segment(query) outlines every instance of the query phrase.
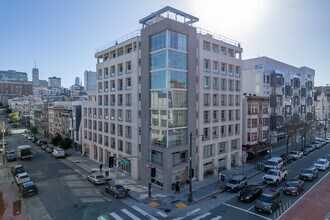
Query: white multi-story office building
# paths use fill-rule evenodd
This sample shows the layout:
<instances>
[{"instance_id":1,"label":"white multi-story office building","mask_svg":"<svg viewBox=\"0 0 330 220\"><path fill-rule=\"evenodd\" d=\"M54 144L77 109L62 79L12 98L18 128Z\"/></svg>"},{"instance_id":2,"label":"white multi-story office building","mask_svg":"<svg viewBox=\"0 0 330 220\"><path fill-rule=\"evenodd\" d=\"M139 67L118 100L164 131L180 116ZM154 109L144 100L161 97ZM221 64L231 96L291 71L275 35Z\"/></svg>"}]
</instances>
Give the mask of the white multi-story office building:
<instances>
[{"instance_id":1,"label":"white multi-story office building","mask_svg":"<svg viewBox=\"0 0 330 220\"><path fill-rule=\"evenodd\" d=\"M277 129L283 126L285 123L303 121L312 121L314 117L313 92L314 85L315 71L307 67L295 67L267 57L260 57L243 61L243 92L246 93L255 94L258 96L270 96L270 129L272 132L272 138L277 138L272 142L276 142L285 138L285 133L281 132L277 134Z\"/></svg>"},{"instance_id":2,"label":"white multi-story office building","mask_svg":"<svg viewBox=\"0 0 330 220\"><path fill-rule=\"evenodd\" d=\"M90 71L85 71L84 74L84 87L86 91L92 91L96 90L96 72Z\"/></svg>"},{"instance_id":3,"label":"white multi-story office building","mask_svg":"<svg viewBox=\"0 0 330 220\"><path fill-rule=\"evenodd\" d=\"M141 31L137 31L113 42L97 50L95 56L97 60L97 88L95 92L89 92L89 99L82 107L83 138L82 149L89 157L105 164L109 163L109 155L129 159L131 163L121 163L121 169L146 182L150 180L150 166L156 168L156 175L151 182L167 190L171 190L173 184L178 180L184 184L188 178L190 161L196 178L202 180L211 176L217 175L219 171L241 164L241 119L242 109L241 98L242 62L241 57L242 49L239 43L219 35L198 28L192 27L198 18L170 7L166 7L140 20L143 27Z\"/></svg>"}]
</instances>

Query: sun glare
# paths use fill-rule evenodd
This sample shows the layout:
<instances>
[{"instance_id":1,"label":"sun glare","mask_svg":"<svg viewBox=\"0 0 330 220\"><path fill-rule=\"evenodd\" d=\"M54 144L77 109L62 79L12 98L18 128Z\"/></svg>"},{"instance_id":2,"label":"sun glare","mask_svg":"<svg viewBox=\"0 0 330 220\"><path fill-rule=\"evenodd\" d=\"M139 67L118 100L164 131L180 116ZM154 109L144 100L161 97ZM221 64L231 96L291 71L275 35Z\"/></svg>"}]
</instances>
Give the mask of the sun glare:
<instances>
[{"instance_id":1,"label":"sun glare","mask_svg":"<svg viewBox=\"0 0 330 220\"><path fill-rule=\"evenodd\" d=\"M267 1L261 0L232 0L228 1L222 0L206 0L202 1L198 0L193 1L191 6L195 16L199 17L200 20L197 24L197 26L206 27L214 31L220 31L219 34L226 34L223 32L237 33L238 31L242 33L243 31L246 34L253 31L257 28L258 24L262 22L262 17L266 11Z\"/></svg>"}]
</instances>

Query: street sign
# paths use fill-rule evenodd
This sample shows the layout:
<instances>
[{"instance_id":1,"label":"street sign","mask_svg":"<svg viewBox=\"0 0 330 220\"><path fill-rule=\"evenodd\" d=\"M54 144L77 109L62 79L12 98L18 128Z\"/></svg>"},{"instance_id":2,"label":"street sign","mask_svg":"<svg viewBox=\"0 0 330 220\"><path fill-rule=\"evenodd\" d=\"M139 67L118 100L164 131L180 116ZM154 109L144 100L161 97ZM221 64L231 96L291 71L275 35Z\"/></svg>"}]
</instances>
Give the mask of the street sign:
<instances>
[{"instance_id":1,"label":"street sign","mask_svg":"<svg viewBox=\"0 0 330 220\"><path fill-rule=\"evenodd\" d=\"M118 165L130 165L131 163L131 161L129 160L122 160L118 162Z\"/></svg>"}]
</instances>

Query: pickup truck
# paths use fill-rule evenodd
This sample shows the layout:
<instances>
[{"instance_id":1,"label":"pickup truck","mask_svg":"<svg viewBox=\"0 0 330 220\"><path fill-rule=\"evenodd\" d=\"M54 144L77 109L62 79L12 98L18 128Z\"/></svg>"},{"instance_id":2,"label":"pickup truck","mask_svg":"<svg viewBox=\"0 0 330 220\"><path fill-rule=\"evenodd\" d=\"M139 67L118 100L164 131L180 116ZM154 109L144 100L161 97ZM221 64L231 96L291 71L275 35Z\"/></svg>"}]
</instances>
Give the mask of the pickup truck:
<instances>
[{"instance_id":1,"label":"pickup truck","mask_svg":"<svg viewBox=\"0 0 330 220\"><path fill-rule=\"evenodd\" d=\"M270 169L263 177L263 182L267 184L272 184L279 185L280 182L286 179L287 175L288 175L288 171L284 169Z\"/></svg>"}]
</instances>

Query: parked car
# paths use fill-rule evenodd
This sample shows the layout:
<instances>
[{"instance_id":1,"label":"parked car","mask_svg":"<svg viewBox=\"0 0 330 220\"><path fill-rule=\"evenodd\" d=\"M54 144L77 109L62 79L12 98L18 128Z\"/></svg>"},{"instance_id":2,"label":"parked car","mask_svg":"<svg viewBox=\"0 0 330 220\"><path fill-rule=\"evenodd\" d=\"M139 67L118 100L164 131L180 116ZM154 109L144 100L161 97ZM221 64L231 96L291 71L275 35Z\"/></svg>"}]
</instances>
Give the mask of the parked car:
<instances>
[{"instance_id":1,"label":"parked car","mask_svg":"<svg viewBox=\"0 0 330 220\"><path fill-rule=\"evenodd\" d=\"M28 140L33 140L34 138L34 136L32 135L30 135L28 136L27 137Z\"/></svg>"},{"instance_id":2,"label":"parked car","mask_svg":"<svg viewBox=\"0 0 330 220\"><path fill-rule=\"evenodd\" d=\"M129 189L126 188L121 185L117 184L114 185L109 183L109 184L106 185L105 190L108 193L113 194L114 198L120 198L125 197L129 195Z\"/></svg>"},{"instance_id":3,"label":"parked car","mask_svg":"<svg viewBox=\"0 0 330 220\"><path fill-rule=\"evenodd\" d=\"M46 150L47 149L49 145L48 144L44 144L40 147L44 150Z\"/></svg>"},{"instance_id":4,"label":"parked car","mask_svg":"<svg viewBox=\"0 0 330 220\"><path fill-rule=\"evenodd\" d=\"M302 158L303 154L303 152L296 150L292 151L290 151L289 155L295 160Z\"/></svg>"},{"instance_id":5,"label":"parked car","mask_svg":"<svg viewBox=\"0 0 330 220\"><path fill-rule=\"evenodd\" d=\"M247 186L247 177L242 175L236 175L229 179L225 187L227 191L234 191L236 192L243 188Z\"/></svg>"},{"instance_id":6,"label":"parked car","mask_svg":"<svg viewBox=\"0 0 330 220\"><path fill-rule=\"evenodd\" d=\"M278 191L269 190L263 193L259 196L255 205L255 209L260 212L266 212L271 214L277 207L281 207L282 206L282 202L280 192Z\"/></svg>"},{"instance_id":7,"label":"parked car","mask_svg":"<svg viewBox=\"0 0 330 220\"><path fill-rule=\"evenodd\" d=\"M318 168L317 169L325 171L326 170L329 168L329 162L328 160L323 158L321 158L317 159L314 163L314 167Z\"/></svg>"},{"instance_id":8,"label":"parked car","mask_svg":"<svg viewBox=\"0 0 330 220\"><path fill-rule=\"evenodd\" d=\"M299 177L301 178L299 179L306 180L313 180L318 177L318 169L314 167L308 167L310 168L306 168L301 171Z\"/></svg>"},{"instance_id":9,"label":"parked car","mask_svg":"<svg viewBox=\"0 0 330 220\"><path fill-rule=\"evenodd\" d=\"M15 161L17 158L15 154L15 151L13 150L6 150L6 158L8 162L13 161Z\"/></svg>"},{"instance_id":10,"label":"parked car","mask_svg":"<svg viewBox=\"0 0 330 220\"><path fill-rule=\"evenodd\" d=\"M323 157L329 161L330 161L330 154L328 154L325 156Z\"/></svg>"},{"instance_id":11,"label":"parked car","mask_svg":"<svg viewBox=\"0 0 330 220\"><path fill-rule=\"evenodd\" d=\"M239 191L237 195L239 200L242 201L250 202L254 200L259 197L262 193L263 191L261 186L257 185L247 185L247 186L240 191Z\"/></svg>"},{"instance_id":12,"label":"parked car","mask_svg":"<svg viewBox=\"0 0 330 220\"><path fill-rule=\"evenodd\" d=\"M44 140L39 139L36 143L38 146L42 146L43 144L47 144L47 142L48 141Z\"/></svg>"},{"instance_id":13,"label":"parked car","mask_svg":"<svg viewBox=\"0 0 330 220\"><path fill-rule=\"evenodd\" d=\"M25 170L23 166L24 165L18 164L12 167L11 168L11 172L14 177L18 174L21 173L25 172Z\"/></svg>"},{"instance_id":14,"label":"parked car","mask_svg":"<svg viewBox=\"0 0 330 220\"><path fill-rule=\"evenodd\" d=\"M35 195L39 192L38 191L37 187L33 181L29 181L22 183L19 187L19 192L22 197L28 197L34 195Z\"/></svg>"},{"instance_id":15,"label":"parked car","mask_svg":"<svg viewBox=\"0 0 330 220\"><path fill-rule=\"evenodd\" d=\"M103 184L107 182L106 178L100 173L93 173L89 175L88 174L87 179L94 184Z\"/></svg>"},{"instance_id":16,"label":"parked car","mask_svg":"<svg viewBox=\"0 0 330 220\"><path fill-rule=\"evenodd\" d=\"M25 182L31 181L30 176L25 172L21 173L20 173L15 176L15 181L17 185L19 185Z\"/></svg>"},{"instance_id":17,"label":"parked car","mask_svg":"<svg viewBox=\"0 0 330 220\"><path fill-rule=\"evenodd\" d=\"M302 180L297 179L293 179L286 182L285 184L282 188L283 192L289 195L296 195L298 196L300 192L304 189L304 181Z\"/></svg>"},{"instance_id":18,"label":"parked car","mask_svg":"<svg viewBox=\"0 0 330 220\"><path fill-rule=\"evenodd\" d=\"M64 158L65 156L65 150L61 148L57 147L55 147L52 153L52 155L56 158Z\"/></svg>"},{"instance_id":19,"label":"parked car","mask_svg":"<svg viewBox=\"0 0 330 220\"><path fill-rule=\"evenodd\" d=\"M44 150L48 153L52 153L54 149L54 147L50 145L48 145L48 147Z\"/></svg>"}]
</instances>

